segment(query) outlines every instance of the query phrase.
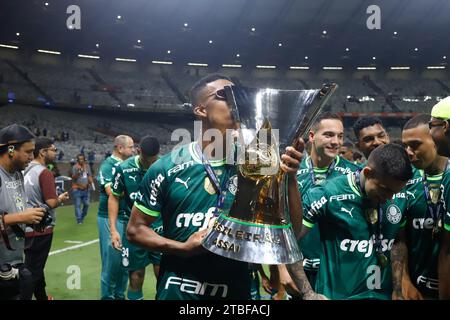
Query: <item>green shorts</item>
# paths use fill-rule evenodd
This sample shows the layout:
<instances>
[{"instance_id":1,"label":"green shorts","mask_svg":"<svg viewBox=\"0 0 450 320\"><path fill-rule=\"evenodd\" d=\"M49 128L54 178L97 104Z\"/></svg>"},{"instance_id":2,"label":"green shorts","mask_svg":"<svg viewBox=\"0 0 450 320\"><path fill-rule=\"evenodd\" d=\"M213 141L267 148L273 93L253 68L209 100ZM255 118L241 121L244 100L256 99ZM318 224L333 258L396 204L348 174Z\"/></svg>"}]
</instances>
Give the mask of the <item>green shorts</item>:
<instances>
[{"instance_id":1,"label":"green shorts","mask_svg":"<svg viewBox=\"0 0 450 320\"><path fill-rule=\"evenodd\" d=\"M133 271L143 269L145 269L149 264L160 265L161 253L149 251L131 243L127 240L125 234L122 238L122 266L129 271Z\"/></svg>"}]
</instances>

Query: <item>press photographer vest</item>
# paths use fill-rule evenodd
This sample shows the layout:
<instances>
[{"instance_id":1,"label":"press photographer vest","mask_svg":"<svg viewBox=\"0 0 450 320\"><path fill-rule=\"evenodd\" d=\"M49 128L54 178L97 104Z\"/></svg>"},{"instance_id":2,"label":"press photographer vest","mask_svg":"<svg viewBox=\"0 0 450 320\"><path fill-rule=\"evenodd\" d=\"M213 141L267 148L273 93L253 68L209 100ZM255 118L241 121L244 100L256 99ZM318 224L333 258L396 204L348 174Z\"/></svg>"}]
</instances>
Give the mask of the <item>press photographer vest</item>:
<instances>
[{"instance_id":1,"label":"press photographer vest","mask_svg":"<svg viewBox=\"0 0 450 320\"><path fill-rule=\"evenodd\" d=\"M25 168L24 174L25 190L27 198L27 203L29 207L45 207L46 205L40 185L39 178L42 172L47 168L43 165L39 163L32 161L26 169ZM56 221L55 210L50 208L48 211L52 219L51 226L54 226Z\"/></svg>"},{"instance_id":2,"label":"press photographer vest","mask_svg":"<svg viewBox=\"0 0 450 320\"><path fill-rule=\"evenodd\" d=\"M15 214L24 211L26 208L26 195L24 187L24 179L21 172L16 172L12 174L9 173L0 165L0 212L6 212L9 214ZM8 238L11 246L14 250L8 250L2 237L0 237L0 264L8 263L12 264L21 263L23 262L24 245L24 237L18 237L11 227L7 227ZM21 224L16 226L18 226L24 229L26 225Z\"/></svg>"}]
</instances>

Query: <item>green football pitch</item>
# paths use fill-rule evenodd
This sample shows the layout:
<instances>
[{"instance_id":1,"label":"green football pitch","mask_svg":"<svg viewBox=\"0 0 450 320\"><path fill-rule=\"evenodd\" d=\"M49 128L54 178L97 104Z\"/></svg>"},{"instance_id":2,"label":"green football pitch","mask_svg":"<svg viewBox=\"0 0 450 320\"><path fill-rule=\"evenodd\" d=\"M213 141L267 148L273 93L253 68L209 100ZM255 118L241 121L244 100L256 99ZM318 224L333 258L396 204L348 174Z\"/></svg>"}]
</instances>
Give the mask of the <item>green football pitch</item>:
<instances>
[{"instance_id":1,"label":"green football pitch","mask_svg":"<svg viewBox=\"0 0 450 320\"><path fill-rule=\"evenodd\" d=\"M57 208L57 220L52 245L45 269L45 273L47 286L47 293L53 296L55 300L96 300L100 298L100 279L101 265L99 245L98 241L97 212L98 203L91 203L88 214L85 219L84 223L80 225L76 224L73 206L68 206ZM143 290L144 298L148 300L154 299L156 282L152 266L149 266L146 271L146 277Z\"/></svg>"}]
</instances>

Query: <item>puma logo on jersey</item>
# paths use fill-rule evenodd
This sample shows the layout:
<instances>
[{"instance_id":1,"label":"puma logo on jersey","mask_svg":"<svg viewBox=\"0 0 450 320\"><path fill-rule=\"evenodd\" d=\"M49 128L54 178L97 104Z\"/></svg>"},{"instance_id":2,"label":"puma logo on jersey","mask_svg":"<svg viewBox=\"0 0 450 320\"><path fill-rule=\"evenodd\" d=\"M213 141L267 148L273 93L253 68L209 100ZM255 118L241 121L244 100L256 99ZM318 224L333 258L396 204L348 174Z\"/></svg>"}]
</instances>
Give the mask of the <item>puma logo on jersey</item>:
<instances>
[{"instance_id":1,"label":"puma logo on jersey","mask_svg":"<svg viewBox=\"0 0 450 320\"><path fill-rule=\"evenodd\" d=\"M138 177L134 176L129 176L129 178L133 180L135 182L136 182L136 178Z\"/></svg>"},{"instance_id":2,"label":"puma logo on jersey","mask_svg":"<svg viewBox=\"0 0 450 320\"><path fill-rule=\"evenodd\" d=\"M415 196L413 192L407 191L406 192L408 196L411 196L414 200L415 198Z\"/></svg>"},{"instance_id":3,"label":"puma logo on jersey","mask_svg":"<svg viewBox=\"0 0 450 320\"><path fill-rule=\"evenodd\" d=\"M175 182L176 182L180 183L184 185L187 190L188 188L188 184L187 184L191 177L190 177L185 181L184 181L181 179L177 177L176 176Z\"/></svg>"},{"instance_id":4,"label":"puma logo on jersey","mask_svg":"<svg viewBox=\"0 0 450 320\"><path fill-rule=\"evenodd\" d=\"M349 210L345 208L341 207L341 211L348 213L353 219L353 217L352 212L354 208L353 208L350 210Z\"/></svg>"}]
</instances>

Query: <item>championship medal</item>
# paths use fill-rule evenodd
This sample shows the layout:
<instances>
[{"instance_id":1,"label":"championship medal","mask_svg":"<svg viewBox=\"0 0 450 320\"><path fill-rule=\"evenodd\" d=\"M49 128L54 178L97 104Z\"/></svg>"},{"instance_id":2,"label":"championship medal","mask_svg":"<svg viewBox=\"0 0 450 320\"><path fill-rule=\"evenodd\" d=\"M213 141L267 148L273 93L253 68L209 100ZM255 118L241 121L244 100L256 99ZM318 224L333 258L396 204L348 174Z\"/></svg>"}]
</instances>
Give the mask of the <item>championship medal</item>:
<instances>
[{"instance_id":1,"label":"championship medal","mask_svg":"<svg viewBox=\"0 0 450 320\"><path fill-rule=\"evenodd\" d=\"M439 199L439 195L440 191L437 189L430 189L429 193L430 195L431 201L433 204L437 204Z\"/></svg>"},{"instance_id":2,"label":"championship medal","mask_svg":"<svg viewBox=\"0 0 450 320\"><path fill-rule=\"evenodd\" d=\"M378 213L377 209L370 208L372 209L366 209L366 217L370 224L376 224L378 220Z\"/></svg>"},{"instance_id":3,"label":"championship medal","mask_svg":"<svg viewBox=\"0 0 450 320\"><path fill-rule=\"evenodd\" d=\"M385 254L381 253L377 253L377 257L378 263L382 268L385 268L387 266L388 262L388 260Z\"/></svg>"}]
</instances>

